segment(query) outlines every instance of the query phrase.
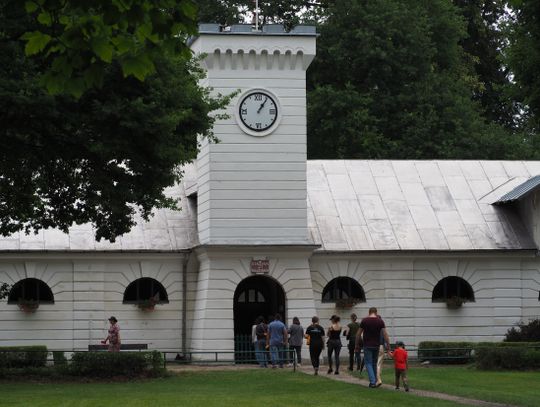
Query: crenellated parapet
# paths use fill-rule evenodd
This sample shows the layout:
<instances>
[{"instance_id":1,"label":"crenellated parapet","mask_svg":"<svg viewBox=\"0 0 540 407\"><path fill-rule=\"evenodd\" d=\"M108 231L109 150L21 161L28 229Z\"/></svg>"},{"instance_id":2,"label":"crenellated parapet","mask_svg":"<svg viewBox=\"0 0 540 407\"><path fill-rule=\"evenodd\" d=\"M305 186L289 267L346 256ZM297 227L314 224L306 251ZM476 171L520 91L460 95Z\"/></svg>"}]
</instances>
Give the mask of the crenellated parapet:
<instances>
[{"instance_id":1,"label":"crenellated parapet","mask_svg":"<svg viewBox=\"0 0 540 407\"><path fill-rule=\"evenodd\" d=\"M252 31L251 25L244 25L232 26L229 31L221 31L218 24L203 24L200 28L201 36L193 41L192 50L197 54L205 54L204 60L205 68L209 70L301 70L305 71L315 56L315 27L307 26L300 26L289 32L284 31L283 27L279 25L264 26L262 31Z\"/></svg>"}]
</instances>

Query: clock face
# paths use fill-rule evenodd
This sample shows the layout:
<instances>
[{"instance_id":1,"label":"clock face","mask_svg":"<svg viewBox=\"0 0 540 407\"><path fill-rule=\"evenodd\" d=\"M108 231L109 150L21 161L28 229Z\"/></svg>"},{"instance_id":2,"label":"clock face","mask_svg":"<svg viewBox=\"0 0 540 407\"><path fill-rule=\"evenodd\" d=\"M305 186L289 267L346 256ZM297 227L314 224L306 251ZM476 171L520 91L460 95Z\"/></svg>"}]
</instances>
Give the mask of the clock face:
<instances>
[{"instance_id":1,"label":"clock face","mask_svg":"<svg viewBox=\"0 0 540 407\"><path fill-rule=\"evenodd\" d=\"M278 116L278 108L276 103L270 95L261 91L253 91L255 92L248 93L242 100L239 106L239 116L243 124L249 129L256 132L260 132L265 131L272 127L276 121Z\"/></svg>"}]
</instances>

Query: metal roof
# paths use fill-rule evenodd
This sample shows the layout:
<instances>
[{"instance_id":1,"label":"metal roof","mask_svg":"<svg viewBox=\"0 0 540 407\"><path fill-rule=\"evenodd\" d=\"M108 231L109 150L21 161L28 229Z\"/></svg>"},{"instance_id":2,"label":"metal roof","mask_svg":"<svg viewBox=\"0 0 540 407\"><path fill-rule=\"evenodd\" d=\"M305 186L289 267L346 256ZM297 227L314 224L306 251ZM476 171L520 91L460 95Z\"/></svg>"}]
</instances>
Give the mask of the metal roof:
<instances>
[{"instance_id":1,"label":"metal roof","mask_svg":"<svg viewBox=\"0 0 540 407\"><path fill-rule=\"evenodd\" d=\"M493 204L540 174L540 161L495 161L321 160L307 162L308 216L308 228L311 242L320 245L322 251L350 252L355 251L395 251L442 250L461 251L537 249L518 215L509 206ZM92 225L74 226L67 235L57 230L40 231L37 235L20 233L0 238L0 251L30 250L35 251L53 250L66 251L134 251L141 250L174 251L192 248L198 244L196 221L196 209L186 196L196 190L196 170L194 164L185 167L183 183L168 189L167 195L181 199L182 211L158 210L149 222L140 221L129 233L121 237L114 243L95 241Z\"/></svg>"},{"instance_id":2,"label":"metal roof","mask_svg":"<svg viewBox=\"0 0 540 407\"><path fill-rule=\"evenodd\" d=\"M540 173L540 162L506 161L494 161L344 160L326 161L308 161L308 225L313 242L322 245L321 250L332 251L460 250L535 249L534 243L518 215L509 208L491 205L500 197L532 176Z\"/></svg>"},{"instance_id":3,"label":"metal roof","mask_svg":"<svg viewBox=\"0 0 540 407\"><path fill-rule=\"evenodd\" d=\"M498 200L494 203L495 205L502 204L510 203L521 199L530 193L535 191L540 185L540 174L529 179L516 187L511 191L505 194Z\"/></svg>"},{"instance_id":4,"label":"metal roof","mask_svg":"<svg viewBox=\"0 0 540 407\"><path fill-rule=\"evenodd\" d=\"M149 251L172 252L191 248L198 244L198 239L196 225L196 210L189 199L184 199L186 195L185 188L194 183L196 178L195 165L189 165L184 168L184 182L166 190L166 195L175 198L180 198L181 211L174 211L166 209L155 210L153 217L146 223L140 218L130 232L116 239L115 244L107 241L96 242L95 237L95 229L89 224L70 227L68 235L56 229L41 230L36 234L27 235L21 232L12 235L8 237L0 237L0 251L75 251Z\"/></svg>"}]
</instances>

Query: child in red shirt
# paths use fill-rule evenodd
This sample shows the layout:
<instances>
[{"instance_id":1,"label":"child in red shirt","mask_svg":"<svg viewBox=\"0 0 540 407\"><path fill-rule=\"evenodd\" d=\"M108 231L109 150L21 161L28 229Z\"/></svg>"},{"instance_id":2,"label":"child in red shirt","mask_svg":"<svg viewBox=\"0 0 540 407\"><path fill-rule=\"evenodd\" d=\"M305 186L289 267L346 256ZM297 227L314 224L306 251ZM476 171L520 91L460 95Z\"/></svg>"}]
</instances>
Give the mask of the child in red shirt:
<instances>
[{"instance_id":1,"label":"child in red shirt","mask_svg":"<svg viewBox=\"0 0 540 407\"><path fill-rule=\"evenodd\" d=\"M396 390L399 390L400 381L400 377L402 378L404 387L406 392L408 392L409 388L407 376L408 360L408 353L406 352L404 342L398 341L396 343L396 349L392 352L390 352L390 356L394 359L395 373L395 385Z\"/></svg>"}]
</instances>

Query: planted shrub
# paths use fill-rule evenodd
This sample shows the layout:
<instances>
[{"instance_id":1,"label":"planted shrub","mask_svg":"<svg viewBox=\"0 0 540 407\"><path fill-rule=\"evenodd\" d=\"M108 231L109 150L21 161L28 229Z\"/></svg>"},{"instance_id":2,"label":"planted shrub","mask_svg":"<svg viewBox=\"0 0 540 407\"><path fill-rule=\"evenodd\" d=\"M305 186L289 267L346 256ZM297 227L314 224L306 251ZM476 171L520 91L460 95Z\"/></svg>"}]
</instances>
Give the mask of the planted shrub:
<instances>
[{"instance_id":1,"label":"planted shrub","mask_svg":"<svg viewBox=\"0 0 540 407\"><path fill-rule=\"evenodd\" d=\"M17 368L38 367L42 367L46 365L47 359L48 351L46 346L14 346L10 347L0 347L0 368Z\"/></svg>"},{"instance_id":2,"label":"planted shrub","mask_svg":"<svg viewBox=\"0 0 540 407\"><path fill-rule=\"evenodd\" d=\"M540 369L540 348L530 348L526 346L498 346L498 343L490 346L479 346L475 351L475 355L477 368L484 370L499 370L503 369L510 370L519 370Z\"/></svg>"},{"instance_id":3,"label":"planted shrub","mask_svg":"<svg viewBox=\"0 0 540 407\"><path fill-rule=\"evenodd\" d=\"M418 358L422 361L429 361L438 364L465 364L470 362L472 358L472 354L473 344L469 342L452 342L430 341L419 342L418 349Z\"/></svg>"},{"instance_id":4,"label":"planted shrub","mask_svg":"<svg viewBox=\"0 0 540 407\"><path fill-rule=\"evenodd\" d=\"M540 341L540 319L531 320L527 325L521 321L517 323L515 327L510 328L506 333L504 341L509 342L527 342Z\"/></svg>"},{"instance_id":5,"label":"planted shrub","mask_svg":"<svg viewBox=\"0 0 540 407\"><path fill-rule=\"evenodd\" d=\"M53 351L53 356L54 366L63 366L67 364L67 359L65 356L63 351Z\"/></svg>"},{"instance_id":6,"label":"planted shrub","mask_svg":"<svg viewBox=\"0 0 540 407\"><path fill-rule=\"evenodd\" d=\"M100 377L127 376L129 377L142 375L148 372L154 372L162 367L162 360L160 352L155 351L153 352L85 352L75 353L72 357L69 371L73 375L92 377Z\"/></svg>"}]
</instances>

